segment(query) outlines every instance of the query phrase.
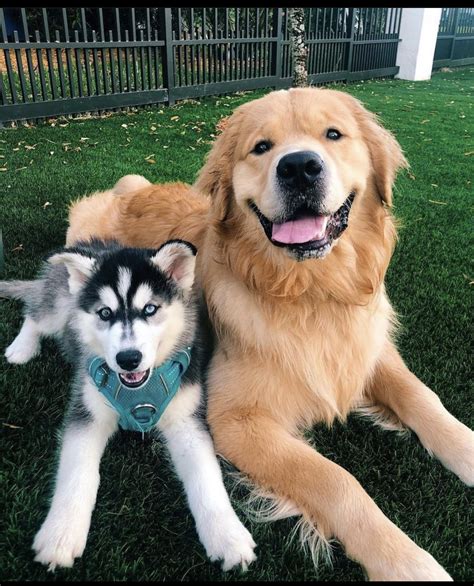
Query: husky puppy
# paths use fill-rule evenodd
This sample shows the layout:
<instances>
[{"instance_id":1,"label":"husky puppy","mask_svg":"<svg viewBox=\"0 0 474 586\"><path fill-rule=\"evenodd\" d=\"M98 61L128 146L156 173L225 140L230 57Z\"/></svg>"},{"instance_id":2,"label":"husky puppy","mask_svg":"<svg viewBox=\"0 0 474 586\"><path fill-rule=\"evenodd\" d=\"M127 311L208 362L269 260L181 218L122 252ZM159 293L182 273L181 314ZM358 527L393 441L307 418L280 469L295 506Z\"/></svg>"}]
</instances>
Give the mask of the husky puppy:
<instances>
[{"instance_id":1,"label":"husky puppy","mask_svg":"<svg viewBox=\"0 0 474 586\"><path fill-rule=\"evenodd\" d=\"M49 513L34 540L35 560L54 570L55 566L72 567L75 558L81 556L85 547L99 483L99 464L108 440L119 427L141 431L158 431L164 437L177 473L183 483L201 542L211 560L222 560L223 571L239 565L244 569L255 559L253 539L238 518L229 501L211 438L198 412L202 406L203 344L196 293L193 289L196 249L185 241L168 241L157 250L123 248L117 242L92 240L49 256L36 280L0 282L0 296L21 299L25 304L25 318L21 331L5 353L8 362L18 364L25 363L39 353L41 336L54 336L75 367L71 398L65 421L55 489Z\"/></svg>"}]
</instances>

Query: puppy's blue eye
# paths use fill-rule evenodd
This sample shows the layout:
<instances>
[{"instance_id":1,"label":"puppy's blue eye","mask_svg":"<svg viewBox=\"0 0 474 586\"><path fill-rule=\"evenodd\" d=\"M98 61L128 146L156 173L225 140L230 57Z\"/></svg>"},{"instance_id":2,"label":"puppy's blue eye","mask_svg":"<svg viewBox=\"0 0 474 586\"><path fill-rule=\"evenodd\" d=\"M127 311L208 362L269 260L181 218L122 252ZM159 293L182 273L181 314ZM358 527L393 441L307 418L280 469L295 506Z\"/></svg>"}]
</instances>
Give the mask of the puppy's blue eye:
<instances>
[{"instance_id":1,"label":"puppy's blue eye","mask_svg":"<svg viewBox=\"0 0 474 586\"><path fill-rule=\"evenodd\" d=\"M261 141L257 143L254 147L252 152L255 154L259 155L263 154L271 149L273 145L270 141L264 140L266 141Z\"/></svg>"},{"instance_id":2,"label":"puppy's blue eye","mask_svg":"<svg viewBox=\"0 0 474 586\"><path fill-rule=\"evenodd\" d=\"M336 129L331 128L327 130L326 137L331 140L339 140L342 136L342 134Z\"/></svg>"},{"instance_id":3,"label":"puppy's blue eye","mask_svg":"<svg viewBox=\"0 0 474 586\"><path fill-rule=\"evenodd\" d=\"M159 307L153 304L148 304L144 307L143 312L143 314L147 317L149 317L155 314L157 311Z\"/></svg>"},{"instance_id":4,"label":"puppy's blue eye","mask_svg":"<svg viewBox=\"0 0 474 586\"><path fill-rule=\"evenodd\" d=\"M109 307L105 307L97 311L97 313L99 317L102 321L108 321L111 319L112 315L112 311Z\"/></svg>"}]
</instances>

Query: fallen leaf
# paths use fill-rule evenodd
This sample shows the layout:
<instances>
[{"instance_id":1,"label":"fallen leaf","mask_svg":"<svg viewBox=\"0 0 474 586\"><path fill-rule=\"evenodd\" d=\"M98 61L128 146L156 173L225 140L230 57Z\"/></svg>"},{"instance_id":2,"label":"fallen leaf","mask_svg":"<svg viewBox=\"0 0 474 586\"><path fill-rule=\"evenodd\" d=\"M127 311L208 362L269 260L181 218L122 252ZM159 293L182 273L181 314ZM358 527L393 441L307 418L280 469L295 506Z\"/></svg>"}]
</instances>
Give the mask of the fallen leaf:
<instances>
[{"instance_id":1,"label":"fallen leaf","mask_svg":"<svg viewBox=\"0 0 474 586\"><path fill-rule=\"evenodd\" d=\"M430 121L429 119L426 119L420 122L422 123L419 124L424 124Z\"/></svg>"},{"instance_id":2,"label":"fallen leaf","mask_svg":"<svg viewBox=\"0 0 474 586\"><path fill-rule=\"evenodd\" d=\"M435 204L440 205L448 205L447 202L443 202L429 199L428 201Z\"/></svg>"},{"instance_id":3,"label":"fallen leaf","mask_svg":"<svg viewBox=\"0 0 474 586\"><path fill-rule=\"evenodd\" d=\"M464 156L469 156L474 155L474 151L471 151L464 153Z\"/></svg>"},{"instance_id":4,"label":"fallen leaf","mask_svg":"<svg viewBox=\"0 0 474 586\"><path fill-rule=\"evenodd\" d=\"M154 164L157 162L153 159L145 159L148 164Z\"/></svg>"},{"instance_id":5,"label":"fallen leaf","mask_svg":"<svg viewBox=\"0 0 474 586\"><path fill-rule=\"evenodd\" d=\"M47 207L52 205L52 203L48 201L47 201L43 204L42 208L43 207L44 210Z\"/></svg>"},{"instance_id":6,"label":"fallen leaf","mask_svg":"<svg viewBox=\"0 0 474 586\"><path fill-rule=\"evenodd\" d=\"M2 422L3 425L10 428L15 429L21 429L24 427Z\"/></svg>"},{"instance_id":7,"label":"fallen leaf","mask_svg":"<svg viewBox=\"0 0 474 586\"><path fill-rule=\"evenodd\" d=\"M16 252L23 251L24 249L23 244L19 244L19 245L11 250L12 252Z\"/></svg>"},{"instance_id":8,"label":"fallen leaf","mask_svg":"<svg viewBox=\"0 0 474 586\"><path fill-rule=\"evenodd\" d=\"M432 184L430 185L436 188L439 186L436 184Z\"/></svg>"},{"instance_id":9,"label":"fallen leaf","mask_svg":"<svg viewBox=\"0 0 474 586\"><path fill-rule=\"evenodd\" d=\"M179 116L172 116L170 119L171 121L175 121L179 120Z\"/></svg>"}]
</instances>

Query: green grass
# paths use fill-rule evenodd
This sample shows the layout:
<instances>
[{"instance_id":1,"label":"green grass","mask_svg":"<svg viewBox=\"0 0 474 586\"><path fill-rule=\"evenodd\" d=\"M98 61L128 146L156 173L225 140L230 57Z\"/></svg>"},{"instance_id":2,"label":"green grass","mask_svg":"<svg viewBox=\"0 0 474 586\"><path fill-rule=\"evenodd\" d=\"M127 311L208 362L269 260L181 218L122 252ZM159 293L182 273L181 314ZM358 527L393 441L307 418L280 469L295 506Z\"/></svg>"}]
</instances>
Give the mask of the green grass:
<instances>
[{"instance_id":1,"label":"green grass","mask_svg":"<svg viewBox=\"0 0 474 586\"><path fill-rule=\"evenodd\" d=\"M67 398L70 372L52 343L46 342L41 356L24 367L13 367L0 357L2 452L0 503L3 524L0 536L0 578L4 580L223 580L354 580L363 578L362 570L335 547L334 568L322 565L317 572L296 541L288 542L294 519L263 526L246 520L258 544L258 560L244 577L237 573L224 575L217 564L209 563L200 544L180 485L167 462L164 446L131 434L119 434L110 444L101 463L102 479L85 554L71 570L58 570L54 576L33 561L31 543L47 511L55 465L57 438ZM392 80L367 82L340 87L364 101L398 137L412 166L398 180L395 195L395 212L404 224L387 279L388 291L404 325L398 343L409 367L437 392L448 409L465 424L473 426L471 356L468 348L473 270L470 260L472 203L474 67L434 75L431 81L417 83ZM75 120L36 127L4 130L0 136L0 178L1 216L6 262L5 278L32 278L44 254L64 242L69 200L110 186L125 173L140 173L154 181L193 181L215 134L215 123L239 104L266 93L262 91L186 103L99 119ZM429 551L459 581L473 578L471 496L462 483L425 452L413 434L406 438L375 428L367 421L351 416L346 426L317 427L312 435L321 452L353 473L385 513L414 540ZM12 301L1 301L0 344L4 348L17 333L21 322L20 305ZM235 503L242 513L237 493Z\"/></svg>"}]
</instances>

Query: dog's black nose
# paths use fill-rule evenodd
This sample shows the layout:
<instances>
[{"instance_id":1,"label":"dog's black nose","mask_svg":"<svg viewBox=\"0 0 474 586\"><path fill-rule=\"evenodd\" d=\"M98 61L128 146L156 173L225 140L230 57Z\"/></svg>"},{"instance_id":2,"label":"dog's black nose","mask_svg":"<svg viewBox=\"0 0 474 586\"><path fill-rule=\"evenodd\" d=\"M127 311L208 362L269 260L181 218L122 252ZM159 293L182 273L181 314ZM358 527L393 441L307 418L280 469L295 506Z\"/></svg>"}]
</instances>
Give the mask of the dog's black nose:
<instances>
[{"instance_id":1,"label":"dog's black nose","mask_svg":"<svg viewBox=\"0 0 474 586\"><path fill-rule=\"evenodd\" d=\"M131 349L131 350L120 351L116 356L116 360L118 365L125 370L131 371L138 367L142 359L142 354L140 351Z\"/></svg>"},{"instance_id":2,"label":"dog's black nose","mask_svg":"<svg viewBox=\"0 0 474 586\"><path fill-rule=\"evenodd\" d=\"M293 189L298 188L306 188L311 187L315 183L323 168L323 162L320 156L316 153L312 151L299 151L283 156L280 160L277 167L277 175L282 182L288 187Z\"/></svg>"}]
</instances>

